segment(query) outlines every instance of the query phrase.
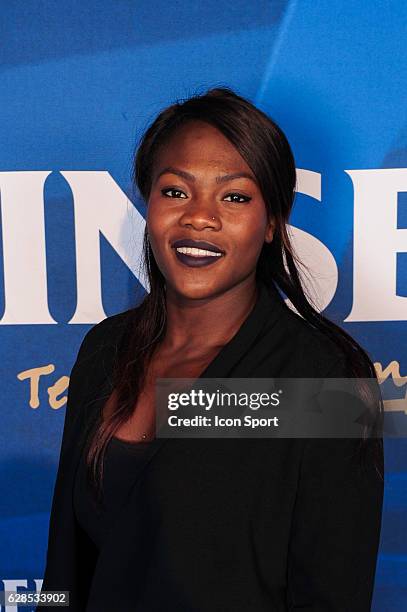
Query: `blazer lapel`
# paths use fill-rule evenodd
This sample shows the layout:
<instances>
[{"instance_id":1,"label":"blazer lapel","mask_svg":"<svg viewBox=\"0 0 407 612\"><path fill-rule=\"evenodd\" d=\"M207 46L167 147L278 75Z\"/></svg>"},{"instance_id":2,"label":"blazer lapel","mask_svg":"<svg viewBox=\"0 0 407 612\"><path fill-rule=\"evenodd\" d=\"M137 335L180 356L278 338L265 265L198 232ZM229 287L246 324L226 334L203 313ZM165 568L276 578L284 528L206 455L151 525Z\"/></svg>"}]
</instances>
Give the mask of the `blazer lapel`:
<instances>
[{"instance_id":1,"label":"blazer lapel","mask_svg":"<svg viewBox=\"0 0 407 612\"><path fill-rule=\"evenodd\" d=\"M263 330L265 325L275 324L280 319L284 305L278 291L275 287L268 288L264 283L259 281L258 284L258 298L252 310L246 318L237 332L232 338L221 350L218 354L198 378L224 378L229 377L244 357L256 343Z\"/></svg>"}]
</instances>

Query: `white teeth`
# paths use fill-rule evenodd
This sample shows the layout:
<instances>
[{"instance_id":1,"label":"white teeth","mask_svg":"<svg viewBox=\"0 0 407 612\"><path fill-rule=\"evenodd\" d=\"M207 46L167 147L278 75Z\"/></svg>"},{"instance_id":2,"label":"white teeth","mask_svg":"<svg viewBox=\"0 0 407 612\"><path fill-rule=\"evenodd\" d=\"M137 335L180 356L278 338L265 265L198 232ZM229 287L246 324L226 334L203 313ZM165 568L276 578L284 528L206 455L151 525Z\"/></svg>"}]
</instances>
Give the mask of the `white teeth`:
<instances>
[{"instance_id":1,"label":"white teeth","mask_svg":"<svg viewBox=\"0 0 407 612\"><path fill-rule=\"evenodd\" d=\"M181 253L196 257L209 256L213 256L218 257L222 255L223 254L219 253L202 249L193 247L177 247L176 250Z\"/></svg>"}]
</instances>

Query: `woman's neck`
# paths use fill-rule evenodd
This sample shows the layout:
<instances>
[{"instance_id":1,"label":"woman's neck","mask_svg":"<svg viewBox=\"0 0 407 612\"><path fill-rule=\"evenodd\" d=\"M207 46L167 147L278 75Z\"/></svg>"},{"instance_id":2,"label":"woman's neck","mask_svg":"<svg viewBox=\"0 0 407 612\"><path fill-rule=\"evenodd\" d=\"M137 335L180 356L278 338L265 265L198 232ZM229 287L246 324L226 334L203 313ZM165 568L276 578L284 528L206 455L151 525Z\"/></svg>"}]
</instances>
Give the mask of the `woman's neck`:
<instances>
[{"instance_id":1,"label":"woman's neck","mask_svg":"<svg viewBox=\"0 0 407 612\"><path fill-rule=\"evenodd\" d=\"M249 314L257 300L258 290L255 279L250 278L226 292L204 300L186 298L178 293L167 287L166 296L167 320L166 334L161 345L162 349L170 351L205 349L211 349L225 345L235 334Z\"/></svg>"}]
</instances>

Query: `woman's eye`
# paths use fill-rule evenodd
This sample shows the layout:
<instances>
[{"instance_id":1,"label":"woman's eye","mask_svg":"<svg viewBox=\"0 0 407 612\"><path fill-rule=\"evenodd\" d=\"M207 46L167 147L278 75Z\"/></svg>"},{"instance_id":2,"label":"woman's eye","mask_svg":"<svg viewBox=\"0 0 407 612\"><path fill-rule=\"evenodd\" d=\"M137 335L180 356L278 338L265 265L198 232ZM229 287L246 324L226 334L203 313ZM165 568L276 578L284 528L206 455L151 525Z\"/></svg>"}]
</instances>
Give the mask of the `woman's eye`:
<instances>
[{"instance_id":1,"label":"woman's eye","mask_svg":"<svg viewBox=\"0 0 407 612\"><path fill-rule=\"evenodd\" d=\"M181 190L172 188L167 188L169 189L162 189L161 192L163 196L173 198L185 198L187 197L185 193ZM172 195L167 195L167 194L171 194Z\"/></svg>"},{"instance_id":2,"label":"woman's eye","mask_svg":"<svg viewBox=\"0 0 407 612\"><path fill-rule=\"evenodd\" d=\"M238 203L247 202L251 200L251 198L238 193L231 193L224 197L226 198L223 199L231 198L233 199L227 200L231 202Z\"/></svg>"}]
</instances>

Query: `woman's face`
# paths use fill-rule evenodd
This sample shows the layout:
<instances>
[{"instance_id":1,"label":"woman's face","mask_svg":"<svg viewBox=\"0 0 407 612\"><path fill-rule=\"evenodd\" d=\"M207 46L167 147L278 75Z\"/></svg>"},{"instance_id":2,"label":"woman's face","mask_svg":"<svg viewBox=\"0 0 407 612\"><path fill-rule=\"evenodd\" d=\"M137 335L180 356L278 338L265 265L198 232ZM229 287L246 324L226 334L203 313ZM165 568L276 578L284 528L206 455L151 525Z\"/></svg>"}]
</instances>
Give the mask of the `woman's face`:
<instances>
[{"instance_id":1,"label":"woman's face","mask_svg":"<svg viewBox=\"0 0 407 612\"><path fill-rule=\"evenodd\" d=\"M172 289L183 296L194 299L210 298L254 277L257 263L264 241L270 242L273 237L273 224L267 220L266 207L255 177L247 164L233 145L215 127L200 121L191 121L178 129L158 154L154 165L151 190L147 208L147 226L151 246L157 263L166 281L167 289ZM200 252L201 258L193 258L194 253L178 253L173 243L184 240L199 241L209 243L208 249L215 247L221 251L221 256Z\"/></svg>"}]
</instances>

